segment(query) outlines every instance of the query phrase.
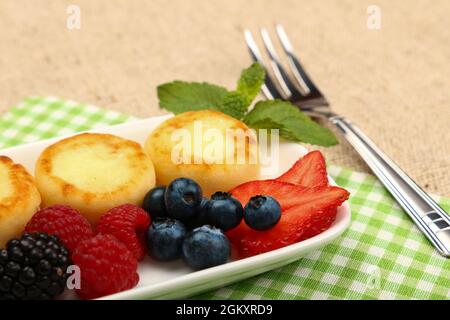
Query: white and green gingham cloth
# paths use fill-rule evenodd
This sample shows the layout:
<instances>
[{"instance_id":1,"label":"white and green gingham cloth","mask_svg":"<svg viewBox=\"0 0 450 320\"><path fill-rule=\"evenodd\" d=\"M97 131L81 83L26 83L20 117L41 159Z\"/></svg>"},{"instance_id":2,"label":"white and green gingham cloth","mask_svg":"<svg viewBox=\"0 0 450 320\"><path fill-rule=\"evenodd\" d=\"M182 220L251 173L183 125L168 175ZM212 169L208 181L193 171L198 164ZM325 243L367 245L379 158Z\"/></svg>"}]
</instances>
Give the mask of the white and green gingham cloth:
<instances>
[{"instance_id":1,"label":"white and green gingham cloth","mask_svg":"<svg viewBox=\"0 0 450 320\"><path fill-rule=\"evenodd\" d=\"M350 227L339 239L295 262L286 266L217 290L209 292L194 298L209 299L450 299L450 260L440 256L378 181L370 175L335 166L329 166L329 172L338 184L351 192L350 205L352 212L352 221ZM133 120L132 117L115 112L71 101L64 101L51 97L44 98L34 97L25 100L0 118L0 149L106 125L111 125ZM450 208L450 198L436 198L447 212Z\"/></svg>"}]
</instances>

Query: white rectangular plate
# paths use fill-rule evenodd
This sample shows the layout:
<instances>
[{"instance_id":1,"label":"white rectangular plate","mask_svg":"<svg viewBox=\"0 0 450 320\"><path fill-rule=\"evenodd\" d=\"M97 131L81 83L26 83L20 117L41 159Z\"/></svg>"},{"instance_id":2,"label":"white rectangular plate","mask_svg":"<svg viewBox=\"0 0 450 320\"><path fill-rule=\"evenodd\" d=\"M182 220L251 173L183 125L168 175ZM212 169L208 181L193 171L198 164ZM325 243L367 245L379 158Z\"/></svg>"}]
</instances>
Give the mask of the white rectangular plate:
<instances>
[{"instance_id":1,"label":"white rectangular plate","mask_svg":"<svg viewBox=\"0 0 450 320\"><path fill-rule=\"evenodd\" d=\"M139 264L140 281L137 287L120 293L104 297L102 299L165 299L186 297L242 280L285 265L297 260L309 252L317 249L332 241L343 233L349 225L351 214L349 206L346 201L338 210L336 220L329 229L314 237L286 247L253 257L232 261L223 265L199 271L194 271L188 267L181 261L162 263L147 258ZM160 123L170 116L165 116L145 119L109 127L101 127L89 132L109 133L133 140L143 144L150 132ZM61 139L61 137L1 150L0 154L10 157L16 162L23 164L30 172L34 172L34 164L43 149L49 145ZM264 176L261 178L274 178L287 170L297 160L308 151L299 144L283 142L280 145L278 159L272 163L278 163L278 169L276 173L270 176ZM67 298L74 297L68 293ZM330 179L332 185L335 182Z\"/></svg>"}]
</instances>

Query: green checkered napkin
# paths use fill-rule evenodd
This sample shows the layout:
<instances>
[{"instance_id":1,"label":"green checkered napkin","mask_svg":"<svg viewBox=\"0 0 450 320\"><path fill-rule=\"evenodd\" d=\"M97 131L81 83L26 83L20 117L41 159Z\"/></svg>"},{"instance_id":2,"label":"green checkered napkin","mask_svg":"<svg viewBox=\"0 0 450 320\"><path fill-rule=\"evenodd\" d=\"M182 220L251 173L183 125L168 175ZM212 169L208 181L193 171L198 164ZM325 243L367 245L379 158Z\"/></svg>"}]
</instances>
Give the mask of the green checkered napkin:
<instances>
[{"instance_id":1,"label":"green checkered napkin","mask_svg":"<svg viewBox=\"0 0 450 320\"><path fill-rule=\"evenodd\" d=\"M338 184L351 192L350 203L352 211L352 223L343 236L320 250L314 251L298 261L286 266L197 297L207 299L450 299L450 260L440 257L427 240L395 202L388 193L373 176L330 165L329 171ZM0 148L8 147L101 126L117 124L134 118L119 113L71 101L62 101L55 98L32 97L12 109L0 119ZM450 198L436 198L445 209L450 210Z\"/></svg>"}]
</instances>

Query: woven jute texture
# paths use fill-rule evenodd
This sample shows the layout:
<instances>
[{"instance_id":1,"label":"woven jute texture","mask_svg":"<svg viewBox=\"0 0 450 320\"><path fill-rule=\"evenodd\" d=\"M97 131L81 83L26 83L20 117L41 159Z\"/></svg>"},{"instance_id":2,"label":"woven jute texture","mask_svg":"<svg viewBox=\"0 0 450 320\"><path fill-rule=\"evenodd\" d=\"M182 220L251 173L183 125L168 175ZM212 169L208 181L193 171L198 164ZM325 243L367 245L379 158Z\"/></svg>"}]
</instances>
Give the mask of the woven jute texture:
<instances>
[{"instance_id":1,"label":"woven jute texture","mask_svg":"<svg viewBox=\"0 0 450 320\"><path fill-rule=\"evenodd\" d=\"M1 0L0 5L0 112L4 113L24 97L32 95L52 95L100 106L142 117L162 114L158 107L155 88L158 84L175 79L213 82L232 88L241 69L251 63L241 34L245 27L257 32L260 26L272 27L278 22L283 24L306 68L331 102L334 109L357 124L390 156L427 191L446 196L450 195L450 44L450 0L402 1L326 0L316 1L284 0L280 1L258 0L165 1L115 0ZM344 141L338 147L324 149L328 162L365 171L369 170ZM72 3L81 8L81 30L71 30L66 27L67 8ZM367 28L368 8L373 3L381 9L381 30Z\"/></svg>"}]
</instances>

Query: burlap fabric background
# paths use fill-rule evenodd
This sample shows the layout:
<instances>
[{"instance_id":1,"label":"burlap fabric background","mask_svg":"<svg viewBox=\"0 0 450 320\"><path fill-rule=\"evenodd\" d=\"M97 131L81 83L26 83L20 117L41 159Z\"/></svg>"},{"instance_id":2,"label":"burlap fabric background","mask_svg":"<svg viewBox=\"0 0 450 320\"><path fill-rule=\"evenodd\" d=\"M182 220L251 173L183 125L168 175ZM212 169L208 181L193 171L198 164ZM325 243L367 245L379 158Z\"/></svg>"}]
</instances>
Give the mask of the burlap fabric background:
<instances>
[{"instance_id":1,"label":"burlap fabric background","mask_svg":"<svg viewBox=\"0 0 450 320\"><path fill-rule=\"evenodd\" d=\"M446 196L450 195L450 61L450 0L375 1L355 0L300 1L224 0L214 1L74 0L69 1L1 0L0 5L0 109L2 113L27 95L56 95L144 117L165 113L158 109L155 88L158 84L175 79L202 80L233 86L241 69L251 63L241 33L246 26L254 31L260 26L272 27L275 22L283 23L310 74L327 96L336 110L354 121L426 190ZM368 170L348 145L343 144L325 150L327 161L359 170ZM81 7L81 30L66 29L66 8L70 3ZM380 5L382 15L381 30L368 30L366 8L371 4Z\"/></svg>"}]
</instances>

